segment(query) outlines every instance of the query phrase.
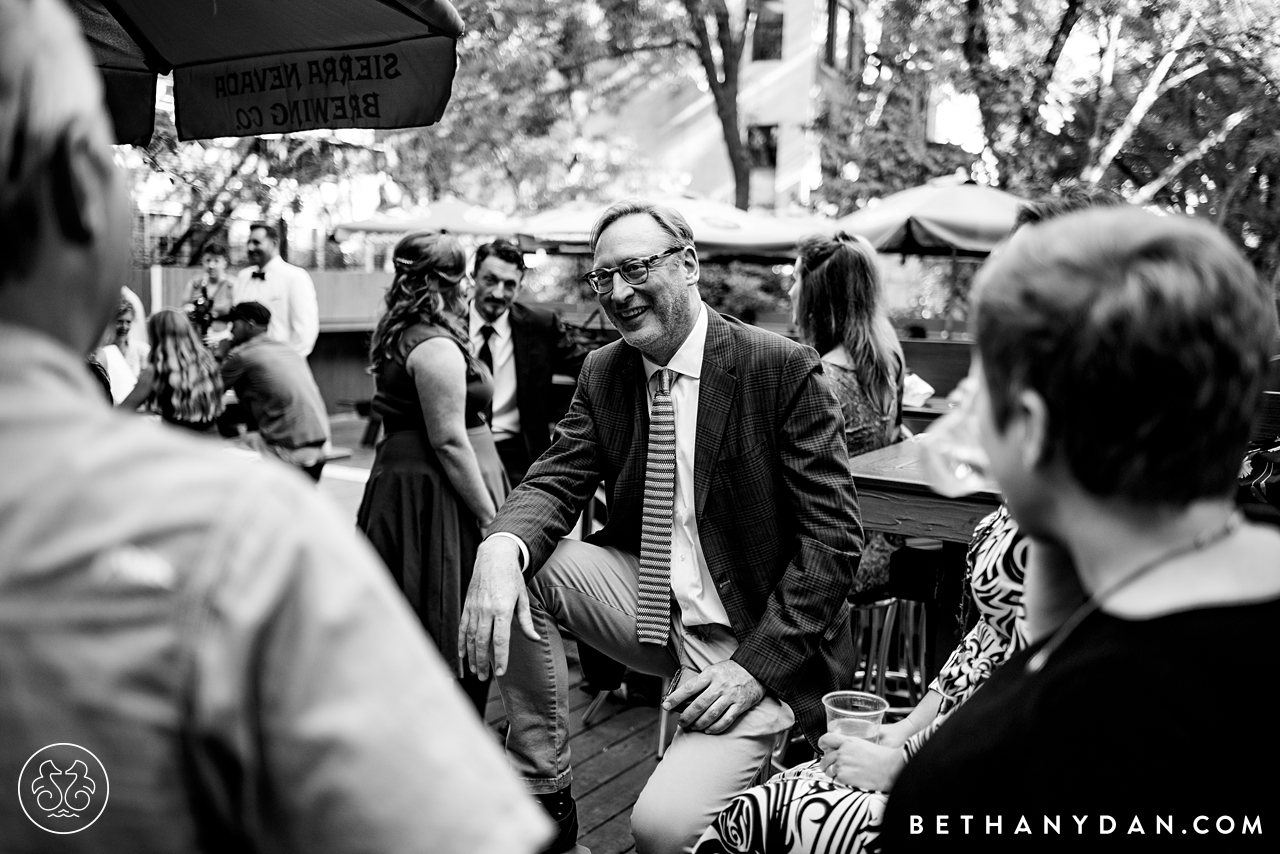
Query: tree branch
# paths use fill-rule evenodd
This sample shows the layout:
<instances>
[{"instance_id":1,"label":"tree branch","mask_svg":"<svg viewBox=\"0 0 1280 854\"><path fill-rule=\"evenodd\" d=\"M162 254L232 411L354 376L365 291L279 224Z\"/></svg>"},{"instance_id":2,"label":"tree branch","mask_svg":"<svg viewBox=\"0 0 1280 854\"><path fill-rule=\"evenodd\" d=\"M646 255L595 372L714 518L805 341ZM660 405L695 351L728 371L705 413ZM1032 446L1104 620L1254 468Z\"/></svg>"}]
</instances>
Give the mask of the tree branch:
<instances>
[{"instance_id":1,"label":"tree branch","mask_svg":"<svg viewBox=\"0 0 1280 854\"><path fill-rule=\"evenodd\" d=\"M1099 76L1098 96L1095 107L1093 124L1087 144L1086 164L1095 162L1102 147L1102 130L1114 96L1114 73L1118 51L1119 39L1124 17L1118 13L1109 18L1106 24L1107 40L1103 55Z\"/></svg>"},{"instance_id":2,"label":"tree branch","mask_svg":"<svg viewBox=\"0 0 1280 854\"><path fill-rule=\"evenodd\" d=\"M625 48L614 49L588 57L578 62L556 66L557 71L563 72L579 70L598 62L622 58L648 52L657 52L674 48L696 50L698 45L687 39L676 39L668 42L652 44L637 45Z\"/></svg>"},{"instance_id":3,"label":"tree branch","mask_svg":"<svg viewBox=\"0 0 1280 854\"><path fill-rule=\"evenodd\" d=\"M995 105L1001 98L990 61L989 40L982 0L966 0L965 11L965 34L962 51L974 81L986 145L989 150L995 153L999 135L999 116ZM1003 165L997 155L995 171L999 183L1003 183Z\"/></svg>"},{"instance_id":4,"label":"tree branch","mask_svg":"<svg viewBox=\"0 0 1280 854\"><path fill-rule=\"evenodd\" d=\"M210 196L202 210L193 216L188 227L170 247L164 259L171 262L176 259L182 248L191 237L205 214L212 212L234 179L239 176L248 159L259 151L260 140L254 137L246 139L246 143L240 158L234 168L230 170L216 192ZM214 220L218 223L224 222L231 213L229 204L224 211L224 215L220 215Z\"/></svg>"},{"instance_id":5,"label":"tree branch","mask_svg":"<svg viewBox=\"0 0 1280 854\"><path fill-rule=\"evenodd\" d=\"M1124 122L1114 135L1098 159L1087 166L1081 176L1082 182L1095 185L1101 178L1112 160L1133 134L1160 93L1160 87L1178 54L1186 44L1199 21L1200 14L1195 10L1183 29L1174 40L1169 50L1160 60L1148 81L1146 86L1135 102Z\"/></svg>"},{"instance_id":6,"label":"tree branch","mask_svg":"<svg viewBox=\"0 0 1280 854\"><path fill-rule=\"evenodd\" d=\"M1233 129L1252 114L1253 107L1246 107L1229 115L1217 131L1207 136L1193 149L1176 158L1157 178L1141 187L1130 200L1132 204L1139 205L1147 203L1163 188L1189 165L1200 159L1210 150L1223 142Z\"/></svg>"},{"instance_id":7,"label":"tree branch","mask_svg":"<svg viewBox=\"0 0 1280 854\"><path fill-rule=\"evenodd\" d=\"M1056 70L1056 66L1072 30L1084 10L1085 0L1068 0L1056 33L1044 60L1033 79L1032 88L1029 94L1023 101L1020 124L1020 134L1028 133L1037 125L1036 118Z\"/></svg>"}]
</instances>

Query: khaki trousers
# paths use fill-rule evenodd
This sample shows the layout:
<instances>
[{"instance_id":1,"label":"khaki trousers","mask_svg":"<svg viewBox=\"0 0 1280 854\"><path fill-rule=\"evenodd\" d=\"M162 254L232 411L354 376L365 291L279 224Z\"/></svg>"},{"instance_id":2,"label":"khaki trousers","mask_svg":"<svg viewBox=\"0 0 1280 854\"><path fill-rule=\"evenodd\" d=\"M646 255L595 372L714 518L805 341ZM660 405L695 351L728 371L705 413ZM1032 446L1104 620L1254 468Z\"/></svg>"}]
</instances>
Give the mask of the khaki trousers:
<instances>
[{"instance_id":1,"label":"khaki trousers","mask_svg":"<svg viewBox=\"0 0 1280 854\"><path fill-rule=\"evenodd\" d=\"M513 625L507 674L497 679L510 723L506 747L511 765L535 794L554 792L571 783L567 671L560 627L609 656L640 672L670 677L680 663L701 670L730 657L738 645L728 628L719 626L683 627L674 607L672 636L667 648L639 644L636 633L638 558L623 551L564 539L529 586L532 616L541 640L531 641ZM733 795L746 788L767 756L777 734L795 722L790 706L770 696L742 716L729 731L719 735L679 731L635 804L631 820L638 853L648 854L688 851Z\"/></svg>"}]
</instances>

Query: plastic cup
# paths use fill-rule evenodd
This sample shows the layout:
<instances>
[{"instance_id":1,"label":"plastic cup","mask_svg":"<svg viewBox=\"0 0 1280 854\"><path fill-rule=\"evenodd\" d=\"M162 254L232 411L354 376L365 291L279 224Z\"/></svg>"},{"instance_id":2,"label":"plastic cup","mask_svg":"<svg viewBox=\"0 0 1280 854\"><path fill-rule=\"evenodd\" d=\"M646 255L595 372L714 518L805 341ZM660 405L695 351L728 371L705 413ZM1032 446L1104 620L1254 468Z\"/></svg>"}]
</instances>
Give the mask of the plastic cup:
<instances>
[{"instance_id":1,"label":"plastic cup","mask_svg":"<svg viewBox=\"0 0 1280 854\"><path fill-rule=\"evenodd\" d=\"M999 491L988 475L988 461L979 441L976 405L974 399L977 382L976 375L972 373L957 387L948 403L954 408L937 419L914 440L921 444L922 469L928 484L936 492L947 497L955 498L981 491Z\"/></svg>"},{"instance_id":2,"label":"plastic cup","mask_svg":"<svg viewBox=\"0 0 1280 854\"><path fill-rule=\"evenodd\" d=\"M876 695L859 691L845 690L826 694L822 699L826 714L828 732L872 741L876 740L885 713L889 706L888 701Z\"/></svg>"}]
</instances>

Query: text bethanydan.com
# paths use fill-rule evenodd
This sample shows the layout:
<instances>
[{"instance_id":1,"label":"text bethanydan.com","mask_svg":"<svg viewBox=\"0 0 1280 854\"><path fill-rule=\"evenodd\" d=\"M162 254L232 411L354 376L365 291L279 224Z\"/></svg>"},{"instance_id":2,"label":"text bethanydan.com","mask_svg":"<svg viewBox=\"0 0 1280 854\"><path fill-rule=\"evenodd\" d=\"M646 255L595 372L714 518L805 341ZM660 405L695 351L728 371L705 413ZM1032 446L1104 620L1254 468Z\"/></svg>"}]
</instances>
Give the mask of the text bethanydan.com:
<instances>
[{"instance_id":1,"label":"text bethanydan.com","mask_svg":"<svg viewBox=\"0 0 1280 854\"><path fill-rule=\"evenodd\" d=\"M912 835L992 835L1062 836L1073 835L1082 837L1125 835L1139 836L1188 835L1262 835L1261 816L1212 816L1140 815L1118 816L1106 815L1009 815L942 814L933 816L909 815L909 828Z\"/></svg>"}]
</instances>

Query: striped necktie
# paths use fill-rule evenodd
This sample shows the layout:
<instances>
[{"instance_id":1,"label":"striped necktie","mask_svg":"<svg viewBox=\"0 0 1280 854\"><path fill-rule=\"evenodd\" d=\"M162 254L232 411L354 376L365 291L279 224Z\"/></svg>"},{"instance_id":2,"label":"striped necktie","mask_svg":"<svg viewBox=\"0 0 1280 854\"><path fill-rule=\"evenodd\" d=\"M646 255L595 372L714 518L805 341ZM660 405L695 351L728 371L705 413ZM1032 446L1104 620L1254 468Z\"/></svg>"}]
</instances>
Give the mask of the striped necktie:
<instances>
[{"instance_id":1,"label":"striped necktie","mask_svg":"<svg viewBox=\"0 0 1280 854\"><path fill-rule=\"evenodd\" d=\"M638 591L637 636L641 643L666 645L670 626L670 578L676 460L674 411L671 395L673 372L664 367L657 372L658 386L652 402L646 464L646 483L643 506Z\"/></svg>"}]
</instances>

